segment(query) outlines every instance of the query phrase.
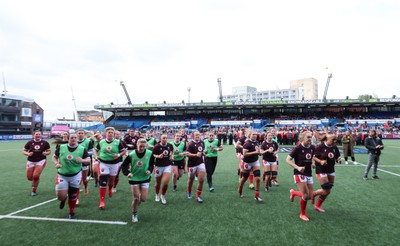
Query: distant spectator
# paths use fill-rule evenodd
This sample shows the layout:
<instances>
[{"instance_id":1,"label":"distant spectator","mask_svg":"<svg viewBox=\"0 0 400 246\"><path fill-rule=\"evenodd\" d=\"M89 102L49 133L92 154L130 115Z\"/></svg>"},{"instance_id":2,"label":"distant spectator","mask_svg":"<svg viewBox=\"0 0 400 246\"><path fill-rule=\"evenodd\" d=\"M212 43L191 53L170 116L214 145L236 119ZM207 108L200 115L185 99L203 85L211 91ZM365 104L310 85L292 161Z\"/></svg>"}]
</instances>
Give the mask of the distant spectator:
<instances>
[{"instance_id":1,"label":"distant spectator","mask_svg":"<svg viewBox=\"0 0 400 246\"><path fill-rule=\"evenodd\" d=\"M345 164L348 164L348 157L350 154L353 164L357 164L356 160L355 162L354 152L354 148L355 142L354 138L350 133L350 131L346 131L346 132L345 136L342 137L342 141L343 152L345 160Z\"/></svg>"}]
</instances>

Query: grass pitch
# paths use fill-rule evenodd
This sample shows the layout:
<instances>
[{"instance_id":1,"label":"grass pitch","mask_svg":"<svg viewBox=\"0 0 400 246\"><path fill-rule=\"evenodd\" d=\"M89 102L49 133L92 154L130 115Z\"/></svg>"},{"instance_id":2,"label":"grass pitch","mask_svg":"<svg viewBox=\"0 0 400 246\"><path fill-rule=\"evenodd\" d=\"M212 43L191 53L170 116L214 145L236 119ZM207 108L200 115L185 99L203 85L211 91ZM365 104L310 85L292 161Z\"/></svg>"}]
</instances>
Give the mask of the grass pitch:
<instances>
[{"instance_id":1,"label":"grass pitch","mask_svg":"<svg viewBox=\"0 0 400 246\"><path fill-rule=\"evenodd\" d=\"M308 223L299 219L299 202L297 197L292 204L289 199L289 190L296 187L293 181L292 168L284 162L288 153L279 153L279 187L274 187L268 192L261 191L261 196L264 200L264 204L257 204L253 198L253 191L245 187L243 199L239 199L237 193L238 177L236 171L238 165L233 146L225 145L223 151L219 153L219 159L214 178L215 192L210 193L206 184L203 190L204 203L200 204L186 198L186 175L178 181L178 192L172 192L172 183L166 195L168 204L164 205L154 202L154 179L152 180L148 201L140 205L139 212L140 223L131 223L131 203L132 197L126 177L122 176L116 192L112 198L106 198L106 210L98 210L98 192L92 180L89 184L89 196L80 195L80 206L76 208L77 221L71 222L67 220L68 208L59 209L55 196L54 183L56 170L50 158L42 175L38 190L39 196L30 197L30 182L25 179L25 169L26 157L21 153L25 142L0 142L0 180L1 184L0 215L0 245L71 245L75 244L108 245L271 245L397 245L400 237L399 192L397 187L400 180L400 164L397 157L400 150L400 140L386 140L380 163L382 169L377 173L381 179L364 181L362 177L368 155L362 154L356 155L356 159L362 165L337 165L335 185L332 192L323 205L326 213L318 213L309 202L307 212L310 219ZM316 179L314 178L314 189L320 188ZM105 221L110 224L95 223Z\"/></svg>"}]
</instances>

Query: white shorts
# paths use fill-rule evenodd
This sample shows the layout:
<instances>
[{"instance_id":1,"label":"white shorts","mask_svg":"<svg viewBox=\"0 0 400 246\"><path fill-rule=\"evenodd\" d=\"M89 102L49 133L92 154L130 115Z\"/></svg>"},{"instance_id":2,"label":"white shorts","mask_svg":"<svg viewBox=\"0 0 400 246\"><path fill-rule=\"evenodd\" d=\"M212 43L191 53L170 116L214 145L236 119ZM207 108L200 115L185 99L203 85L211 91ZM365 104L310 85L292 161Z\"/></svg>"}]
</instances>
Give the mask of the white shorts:
<instances>
[{"instance_id":1,"label":"white shorts","mask_svg":"<svg viewBox=\"0 0 400 246\"><path fill-rule=\"evenodd\" d=\"M46 159L44 159L38 162L35 162L27 161L26 166L26 168L32 168L36 166L41 166L45 167L47 162Z\"/></svg>"},{"instance_id":2,"label":"white shorts","mask_svg":"<svg viewBox=\"0 0 400 246\"><path fill-rule=\"evenodd\" d=\"M138 187L146 189L150 189L149 188L150 183L148 182L144 183L143 183L131 185L131 187Z\"/></svg>"},{"instance_id":3,"label":"white shorts","mask_svg":"<svg viewBox=\"0 0 400 246\"><path fill-rule=\"evenodd\" d=\"M82 165L82 171L88 171L90 166L91 165Z\"/></svg>"},{"instance_id":4,"label":"white shorts","mask_svg":"<svg viewBox=\"0 0 400 246\"><path fill-rule=\"evenodd\" d=\"M263 162L263 166L277 165L277 164L276 160L275 162L270 162L263 160L262 164Z\"/></svg>"},{"instance_id":5,"label":"white shorts","mask_svg":"<svg viewBox=\"0 0 400 246\"><path fill-rule=\"evenodd\" d=\"M322 173L316 174L316 175L318 179L329 176L335 176L335 172L331 173Z\"/></svg>"},{"instance_id":6,"label":"white shorts","mask_svg":"<svg viewBox=\"0 0 400 246\"><path fill-rule=\"evenodd\" d=\"M170 166L160 167L156 166L155 169L155 176L156 178L162 176L164 172L165 173L171 173L171 166L169 165Z\"/></svg>"},{"instance_id":7,"label":"white shorts","mask_svg":"<svg viewBox=\"0 0 400 246\"><path fill-rule=\"evenodd\" d=\"M260 165L259 160L256 161L251 163L246 163L244 162L242 167L244 171L249 171L254 167L259 167Z\"/></svg>"},{"instance_id":8,"label":"white shorts","mask_svg":"<svg viewBox=\"0 0 400 246\"><path fill-rule=\"evenodd\" d=\"M117 176L119 165L117 164L108 164L100 162L100 168L99 175L104 175Z\"/></svg>"},{"instance_id":9,"label":"white shorts","mask_svg":"<svg viewBox=\"0 0 400 246\"><path fill-rule=\"evenodd\" d=\"M69 187L78 188L80 188L80 185L82 177L82 173L80 172L74 176L69 177L61 175L62 174L57 174L56 179L56 190L68 190Z\"/></svg>"},{"instance_id":10,"label":"white shorts","mask_svg":"<svg viewBox=\"0 0 400 246\"><path fill-rule=\"evenodd\" d=\"M200 172L204 172L206 171L205 164L203 163L200 164L194 167L189 167L188 170L188 176L190 177L194 177Z\"/></svg>"},{"instance_id":11,"label":"white shorts","mask_svg":"<svg viewBox=\"0 0 400 246\"><path fill-rule=\"evenodd\" d=\"M306 175L295 174L294 176L294 180L295 184L300 183L314 184L313 183L313 177L305 176Z\"/></svg>"}]
</instances>

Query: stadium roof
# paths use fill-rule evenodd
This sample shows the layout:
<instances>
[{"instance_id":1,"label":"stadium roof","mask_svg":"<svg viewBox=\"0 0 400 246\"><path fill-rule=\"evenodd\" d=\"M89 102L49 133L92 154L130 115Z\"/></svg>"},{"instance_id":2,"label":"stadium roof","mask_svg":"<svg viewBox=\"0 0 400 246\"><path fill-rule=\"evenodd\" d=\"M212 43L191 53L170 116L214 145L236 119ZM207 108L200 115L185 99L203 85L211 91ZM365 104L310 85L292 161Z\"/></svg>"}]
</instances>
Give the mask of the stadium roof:
<instances>
[{"instance_id":1,"label":"stadium roof","mask_svg":"<svg viewBox=\"0 0 400 246\"><path fill-rule=\"evenodd\" d=\"M2 94L1 93L0 98L9 99L19 100L27 102L34 102L34 99L28 98L21 96L6 94L7 95Z\"/></svg>"},{"instance_id":2,"label":"stadium roof","mask_svg":"<svg viewBox=\"0 0 400 246\"><path fill-rule=\"evenodd\" d=\"M169 111L182 109L183 110L219 109L263 109L284 108L319 107L317 108L326 107L356 107L363 106L367 107L374 106L380 107L381 106L400 106L400 98L383 99L373 98L371 99L336 99L324 100L320 99L314 100L277 100L253 102L209 102L187 103L160 103L130 104L118 104L96 105L93 107L96 109L113 112L117 111L121 112L136 111Z\"/></svg>"}]
</instances>

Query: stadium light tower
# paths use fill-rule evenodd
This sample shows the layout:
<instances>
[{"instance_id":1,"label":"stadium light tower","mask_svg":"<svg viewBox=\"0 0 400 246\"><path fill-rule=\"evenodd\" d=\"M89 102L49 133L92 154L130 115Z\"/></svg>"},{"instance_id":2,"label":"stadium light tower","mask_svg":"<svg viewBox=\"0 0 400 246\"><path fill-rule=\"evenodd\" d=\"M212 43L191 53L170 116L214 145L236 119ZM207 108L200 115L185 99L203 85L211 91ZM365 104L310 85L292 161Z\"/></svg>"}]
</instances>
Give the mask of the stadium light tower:
<instances>
[{"instance_id":1,"label":"stadium light tower","mask_svg":"<svg viewBox=\"0 0 400 246\"><path fill-rule=\"evenodd\" d=\"M221 82L221 78L218 78L217 80L219 88L219 100L222 104L223 101L222 90Z\"/></svg>"},{"instance_id":2,"label":"stadium light tower","mask_svg":"<svg viewBox=\"0 0 400 246\"><path fill-rule=\"evenodd\" d=\"M190 95L191 87L189 87L187 88L188 94L188 103L190 103Z\"/></svg>"},{"instance_id":3,"label":"stadium light tower","mask_svg":"<svg viewBox=\"0 0 400 246\"><path fill-rule=\"evenodd\" d=\"M326 101L327 97L328 90L331 78L332 78L332 73L330 72L329 71L326 84L325 89L323 96L323 101ZM328 68L329 67L325 68L328 69Z\"/></svg>"},{"instance_id":4,"label":"stadium light tower","mask_svg":"<svg viewBox=\"0 0 400 246\"><path fill-rule=\"evenodd\" d=\"M4 72L2 72L3 82L4 89L3 90L2 96L5 96L6 95L8 91L6 89L6 84L5 79Z\"/></svg>"}]
</instances>

